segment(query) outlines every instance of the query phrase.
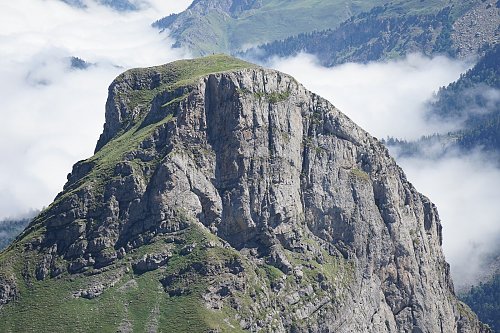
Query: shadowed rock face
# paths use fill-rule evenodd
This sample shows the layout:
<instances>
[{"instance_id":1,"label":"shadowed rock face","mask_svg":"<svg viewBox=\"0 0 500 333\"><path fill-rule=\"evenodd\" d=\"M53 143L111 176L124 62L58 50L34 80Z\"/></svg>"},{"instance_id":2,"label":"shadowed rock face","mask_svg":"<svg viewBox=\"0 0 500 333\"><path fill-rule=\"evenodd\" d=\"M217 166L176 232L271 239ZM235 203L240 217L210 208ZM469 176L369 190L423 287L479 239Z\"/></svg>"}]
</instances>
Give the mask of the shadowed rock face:
<instances>
[{"instance_id":1,"label":"shadowed rock face","mask_svg":"<svg viewBox=\"0 0 500 333\"><path fill-rule=\"evenodd\" d=\"M227 308L225 315L243 329L255 331L294 332L488 332L467 309L456 300L448 268L441 249L441 227L435 206L412 187L385 148L327 101L308 91L291 77L280 72L251 66L242 69L202 75L179 84L168 78L173 69L158 68L124 73L112 83L106 111L106 125L93 158L76 164L56 202L35 221L24 234L24 253L37 253L38 261L33 276L42 281L55 277L82 276L90 271L96 274L129 265L137 272L154 271L161 275L159 282L170 297L183 297L198 280L207 282L200 290L200 305L216 312ZM232 250L230 260L211 255L172 274L167 273L177 258L217 250ZM0 305L12 299L16 284L0 279ZM184 232L197 227L211 241L191 242ZM134 256L143 246L161 243L170 246L158 252ZM154 92L149 102L137 103L138 92ZM190 284L178 286L180 276L186 276ZM106 293L107 283L99 283L99 292ZM29 237L42 227L43 234ZM119 274L112 285L121 283Z\"/></svg>"}]
</instances>

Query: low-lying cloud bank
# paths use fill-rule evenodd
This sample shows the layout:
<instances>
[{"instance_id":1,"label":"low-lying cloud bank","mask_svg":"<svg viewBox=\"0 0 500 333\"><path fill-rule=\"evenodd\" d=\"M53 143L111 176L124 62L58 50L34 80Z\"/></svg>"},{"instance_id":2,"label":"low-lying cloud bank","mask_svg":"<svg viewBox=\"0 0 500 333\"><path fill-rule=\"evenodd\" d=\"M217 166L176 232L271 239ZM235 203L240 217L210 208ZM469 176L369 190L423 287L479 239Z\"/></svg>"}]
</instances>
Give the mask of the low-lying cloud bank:
<instances>
[{"instance_id":1,"label":"low-lying cloud bank","mask_svg":"<svg viewBox=\"0 0 500 333\"><path fill-rule=\"evenodd\" d=\"M0 219L21 215L30 209L48 205L62 188L67 174L76 161L91 156L104 122L104 106L107 94L107 87L118 74L128 68L157 65L189 56L184 50L169 48L172 43L165 34L160 34L150 26L151 22L172 12L185 9L191 1L164 1L156 0L144 1L140 11L121 13L87 0L85 9L74 8L58 0L19 0L1 2L0 7L0 102L1 107L0 140ZM95 65L79 71L70 67L70 59L73 55Z\"/></svg>"},{"instance_id":2,"label":"low-lying cloud bank","mask_svg":"<svg viewBox=\"0 0 500 333\"><path fill-rule=\"evenodd\" d=\"M485 257L497 249L500 232L500 210L498 204L500 200L500 171L494 161L486 154L477 151L469 154L450 153L444 157L437 159L428 159L419 157L398 159L398 163L401 165L408 177L422 193L426 194L437 205L444 228L444 250L451 267L455 283L458 288L472 284L481 277Z\"/></svg>"},{"instance_id":3,"label":"low-lying cloud bank","mask_svg":"<svg viewBox=\"0 0 500 333\"><path fill-rule=\"evenodd\" d=\"M436 133L445 133L459 128L463 118L453 123L428 118L428 103L441 86L445 86L459 78L472 64L443 57L428 58L417 54L411 55L402 60L364 64L347 64L331 68L322 67L312 55L301 54L295 57L285 59L275 58L267 65L293 75L309 89L326 98L357 123L376 137L383 138L390 136L410 140ZM426 195L437 205L444 228L444 250L451 267L456 286L460 288L474 282L481 275L482 259L489 253L497 249L497 242L500 232L500 191L500 171L495 164L497 160L479 150L471 153L450 152L446 154L436 154L434 150L442 148L433 146L428 149L429 154L408 158L399 158L396 151L392 153L417 189ZM471 109L470 112L488 112L485 110Z\"/></svg>"},{"instance_id":4,"label":"low-lying cloud bank","mask_svg":"<svg viewBox=\"0 0 500 333\"><path fill-rule=\"evenodd\" d=\"M417 139L424 135L446 132L458 128L459 123L431 123L427 121L426 104L433 96L441 86L445 86L459 78L460 74L464 72L471 67L470 63L453 60L441 56L430 58L417 54L413 54L401 60L363 64L350 63L330 68L322 67L315 57L307 54L300 54L296 57L283 59L275 58L270 61L269 66L292 75L312 91L326 98L358 124L375 136L381 138L388 136L407 139Z\"/></svg>"}]
</instances>

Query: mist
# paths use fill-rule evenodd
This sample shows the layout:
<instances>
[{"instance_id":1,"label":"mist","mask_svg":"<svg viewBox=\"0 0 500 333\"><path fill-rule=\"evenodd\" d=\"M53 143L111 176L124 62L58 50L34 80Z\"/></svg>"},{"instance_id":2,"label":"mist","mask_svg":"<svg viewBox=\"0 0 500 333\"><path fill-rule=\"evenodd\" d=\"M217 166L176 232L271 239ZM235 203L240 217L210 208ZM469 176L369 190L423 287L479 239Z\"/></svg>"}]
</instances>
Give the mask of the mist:
<instances>
[{"instance_id":1,"label":"mist","mask_svg":"<svg viewBox=\"0 0 500 333\"><path fill-rule=\"evenodd\" d=\"M490 157L480 151L476 151L469 154L451 153L440 159L410 158L402 158L398 160L408 177L422 193L428 195L438 208L443 226L444 238L443 247L448 260L451 264L452 275L456 285L459 289L472 284L482 276L483 259L497 250L497 241L500 234L500 217L498 204L500 200L500 171Z\"/></svg>"},{"instance_id":2,"label":"mist","mask_svg":"<svg viewBox=\"0 0 500 333\"><path fill-rule=\"evenodd\" d=\"M417 54L412 54L401 60L363 64L349 63L331 68L321 66L314 56L306 54L300 54L295 57L282 59L274 58L270 61L269 66L290 74L312 91L331 101L334 105L346 114L356 123L376 137L381 138L388 136L407 139L417 139L424 135L447 132L459 128L461 122L431 123L427 120L426 110L426 104L433 96L441 86L445 86L459 78L460 74L464 72L473 65L469 62L452 60L441 56L430 58Z\"/></svg>"},{"instance_id":3,"label":"mist","mask_svg":"<svg viewBox=\"0 0 500 333\"><path fill-rule=\"evenodd\" d=\"M346 64L331 68L322 67L313 55L300 54L290 58L274 58L267 65L290 74L312 91L326 98L363 128L376 137L384 138L388 136L410 140L417 139L422 136L459 129L467 115L454 122L438 120L428 116L428 107L438 89L458 79L474 63L454 60L441 56L430 58L417 54L412 54L401 60L363 64ZM401 158L395 150L391 152L416 188L431 199L437 206L443 226L444 239L443 244L445 255L451 267L455 285L459 289L476 282L482 273L482 259L497 249L497 241L500 235L500 191L500 171L495 163L497 159L479 150L469 153L453 152L435 154L443 147L428 147L425 153L413 158ZM497 92L487 91L488 99L497 102ZM471 114L484 113L489 110L470 108Z\"/></svg>"},{"instance_id":4,"label":"mist","mask_svg":"<svg viewBox=\"0 0 500 333\"><path fill-rule=\"evenodd\" d=\"M184 10L192 1L142 1L141 11L121 13L91 1L85 1L86 8L73 8L59 0L20 0L13 2L4 1L0 5L0 96L1 103L0 144L0 219L21 216L31 209L38 209L48 205L62 188L73 163L91 156L104 122L104 108L108 86L115 77L128 68L152 66L191 56L184 50L171 48L172 42L166 33L161 34L150 26L152 22L170 13ZM73 55L93 64L83 71L70 67L70 59Z\"/></svg>"}]
</instances>

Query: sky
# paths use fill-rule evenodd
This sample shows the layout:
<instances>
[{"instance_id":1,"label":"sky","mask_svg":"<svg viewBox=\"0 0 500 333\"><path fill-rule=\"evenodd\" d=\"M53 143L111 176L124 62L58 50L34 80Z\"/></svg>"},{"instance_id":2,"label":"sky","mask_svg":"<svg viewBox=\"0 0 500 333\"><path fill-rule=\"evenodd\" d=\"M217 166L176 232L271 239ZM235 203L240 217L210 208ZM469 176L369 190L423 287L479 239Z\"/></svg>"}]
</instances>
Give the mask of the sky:
<instances>
[{"instance_id":1,"label":"sky","mask_svg":"<svg viewBox=\"0 0 500 333\"><path fill-rule=\"evenodd\" d=\"M88 1L86 10L73 8L58 0L18 0L0 2L0 112L2 119L0 123L0 154L2 158L0 165L0 220L9 217L21 216L31 209L39 209L50 204L55 196L60 191L75 161L91 157L104 122L104 108L108 86L116 76L126 69L156 65L190 56L185 50L169 48L172 43L165 33L161 34L150 26L152 22L170 13L184 10L191 1L181 0L169 1L153 0L139 12L120 13ZM95 65L84 71L70 69L69 59L73 55Z\"/></svg>"},{"instance_id":2,"label":"sky","mask_svg":"<svg viewBox=\"0 0 500 333\"><path fill-rule=\"evenodd\" d=\"M108 86L116 75L129 68L151 66L191 56L186 50L170 48L171 42L166 33L161 34L149 26L152 22L173 12L178 12L189 6L190 0L151 0L138 12L120 13L88 1L86 9L75 9L57 0L19 0L1 2L0 9L0 129L0 219L21 216L32 209L39 209L50 204L65 182L73 163L91 156L104 122L104 108ZM409 139L459 128L460 123L429 122L425 117L426 105L438 88L455 80L473 64L441 57L429 58L415 54L401 60L379 63L341 65L333 68L322 67L312 55L300 54L291 58L274 58L268 66L291 74L311 90L328 99L357 123L379 139L389 136ZM498 215L500 172L484 153L477 151L467 155L451 153L438 160L424 157L409 159L397 158L413 184L437 204L444 227L444 249L459 285L475 278L476 270L468 269L495 244L494 237L500 235ZM71 70L68 59L72 56L80 57L93 65L86 70Z\"/></svg>"}]
</instances>

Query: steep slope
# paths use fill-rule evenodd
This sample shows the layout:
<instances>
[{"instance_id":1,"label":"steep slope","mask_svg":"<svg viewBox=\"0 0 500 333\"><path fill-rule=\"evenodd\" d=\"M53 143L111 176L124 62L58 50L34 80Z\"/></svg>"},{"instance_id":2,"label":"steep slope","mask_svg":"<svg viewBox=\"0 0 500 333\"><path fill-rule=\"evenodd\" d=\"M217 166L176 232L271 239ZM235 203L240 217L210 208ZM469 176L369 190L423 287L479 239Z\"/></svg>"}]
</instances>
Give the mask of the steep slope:
<instances>
[{"instance_id":1,"label":"steep slope","mask_svg":"<svg viewBox=\"0 0 500 333\"><path fill-rule=\"evenodd\" d=\"M60 195L0 257L0 331L89 332L235 332L242 331L285 332L489 332L466 306L456 299L441 247L441 227L435 205L415 190L383 146L324 99L308 91L290 76L221 55L124 72L111 84L106 109L106 123L94 156L75 165Z\"/></svg>"},{"instance_id":2,"label":"steep slope","mask_svg":"<svg viewBox=\"0 0 500 333\"><path fill-rule=\"evenodd\" d=\"M283 38L305 32L334 28L350 17L378 5L388 2L388 0L348 0L284 0L195 0L186 11L166 17L157 21L152 25L160 29L169 29L172 35L177 41L176 46L183 46L188 48L197 55L204 55L219 52L230 53L249 46Z\"/></svg>"},{"instance_id":3,"label":"steep slope","mask_svg":"<svg viewBox=\"0 0 500 333\"><path fill-rule=\"evenodd\" d=\"M414 52L419 52L426 55L443 54L461 57L474 56L481 52L485 46L499 42L500 9L488 2L478 0L428 1L412 0L394 2L375 7L371 11L362 13L344 22L337 28L301 34L255 47L246 51L240 55L264 61L273 56L287 57L302 52L314 54L326 67L348 62L365 62L396 58Z\"/></svg>"},{"instance_id":4,"label":"steep slope","mask_svg":"<svg viewBox=\"0 0 500 333\"><path fill-rule=\"evenodd\" d=\"M474 67L463 74L458 80L439 90L435 100L431 106L431 116L437 116L444 119L464 119L470 128L479 122L481 122L481 118L490 113L498 113L500 110L500 99L494 92L500 90L500 43L490 49L478 62Z\"/></svg>"}]
</instances>

